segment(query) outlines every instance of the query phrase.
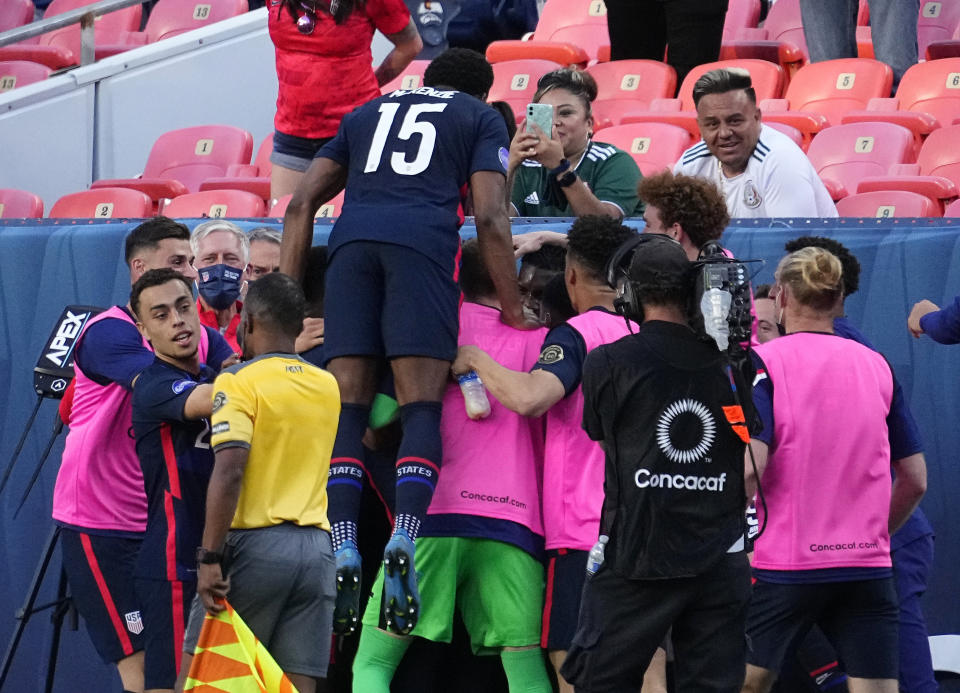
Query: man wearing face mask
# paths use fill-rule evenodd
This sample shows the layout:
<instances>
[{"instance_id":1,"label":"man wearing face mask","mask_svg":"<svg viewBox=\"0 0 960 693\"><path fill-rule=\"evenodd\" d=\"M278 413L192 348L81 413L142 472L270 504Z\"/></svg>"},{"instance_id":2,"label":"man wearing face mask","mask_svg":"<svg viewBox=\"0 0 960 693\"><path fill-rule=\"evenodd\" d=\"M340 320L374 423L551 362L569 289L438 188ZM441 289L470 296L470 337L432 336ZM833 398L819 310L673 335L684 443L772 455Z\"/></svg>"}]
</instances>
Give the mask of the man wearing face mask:
<instances>
[{"instance_id":1,"label":"man wearing face mask","mask_svg":"<svg viewBox=\"0 0 960 693\"><path fill-rule=\"evenodd\" d=\"M231 222L217 219L202 223L193 230L189 241L195 256L195 265L199 276L198 281L199 294L198 307L201 324L219 331L234 350L239 353L240 347L237 341L237 329L240 323L240 311L243 305L239 300L244 285L243 274L249 260L250 247L248 238L242 229Z\"/></svg>"}]
</instances>

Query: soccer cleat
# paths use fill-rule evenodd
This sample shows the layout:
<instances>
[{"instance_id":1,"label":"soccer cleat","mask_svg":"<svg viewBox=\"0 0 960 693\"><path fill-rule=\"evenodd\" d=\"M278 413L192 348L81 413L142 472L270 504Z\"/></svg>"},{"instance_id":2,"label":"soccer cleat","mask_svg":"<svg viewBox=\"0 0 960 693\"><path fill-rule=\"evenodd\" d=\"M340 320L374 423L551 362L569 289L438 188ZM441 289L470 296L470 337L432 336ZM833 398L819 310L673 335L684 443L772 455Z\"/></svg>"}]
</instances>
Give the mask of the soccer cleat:
<instances>
[{"instance_id":1,"label":"soccer cleat","mask_svg":"<svg viewBox=\"0 0 960 693\"><path fill-rule=\"evenodd\" d=\"M333 621L333 629L336 634L347 635L354 633L358 628L360 611L361 573L361 558L356 545L352 540L346 540L335 553L336 567L336 594Z\"/></svg>"},{"instance_id":2,"label":"soccer cleat","mask_svg":"<svg viewBox=\"0 0 960 693\"><path fill-rule=\"evenodd\" d=\"M382 606L384 620L388 629L402 635L409 634L417 623L419 612L419 597L414 562L415 546L405 529L397 529L385 547L384 558L384 580Z\"/></svg>"}]
</instances>

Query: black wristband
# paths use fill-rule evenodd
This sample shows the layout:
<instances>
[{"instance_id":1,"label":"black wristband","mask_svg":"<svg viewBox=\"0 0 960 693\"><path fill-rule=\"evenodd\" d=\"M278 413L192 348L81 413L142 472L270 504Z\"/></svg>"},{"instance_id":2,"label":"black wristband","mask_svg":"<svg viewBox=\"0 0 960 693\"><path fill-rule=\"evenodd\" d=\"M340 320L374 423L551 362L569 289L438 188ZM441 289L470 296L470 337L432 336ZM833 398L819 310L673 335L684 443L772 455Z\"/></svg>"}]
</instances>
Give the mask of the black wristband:
<instances>
[{"instance_id":1,"label":"black wristband","mask_svg":"<svg viewBox=\"0 0 960 693\"><path fill-rule=\"evenodd\" d=\"M570 160L563 158L557 168L549 169L549 174L555 177L569 170L571 166Z\"/></svg>"},{"instance_id":2,"label":"black wristband","mask_svg":"<svg viewBox=\"0 0 960 693\"><path fill-rule=\"evenodd\" d=\"M576 172L571 170L557 180L558 185L562 188L566 188L574 184L578 179Z\"/></svg>"},{"instance_id":3,"label":"black wristband","mask_svg":"<svg viewBox=\"0 0 960 693\"><path fill-rule=\"evenodd\" d=\"M196 560L198 564L210 565L221 564L223 557L222 553L210 550L203 547L198 547L196 550Z\"/></svg>"}]
</instances>

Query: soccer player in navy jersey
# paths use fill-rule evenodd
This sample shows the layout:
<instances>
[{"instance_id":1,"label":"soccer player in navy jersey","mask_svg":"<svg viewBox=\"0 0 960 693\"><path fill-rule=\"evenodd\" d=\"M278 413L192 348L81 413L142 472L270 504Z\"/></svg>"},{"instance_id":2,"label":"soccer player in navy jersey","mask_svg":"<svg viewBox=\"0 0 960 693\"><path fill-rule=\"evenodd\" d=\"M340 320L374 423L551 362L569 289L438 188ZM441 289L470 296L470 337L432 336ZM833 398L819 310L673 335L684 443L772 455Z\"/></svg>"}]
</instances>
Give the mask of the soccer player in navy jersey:
<instances>
[{"instance_id":1,"label":"soccer player in navy jersey","mask_svg":"<svg viewBox=\"0 0 960 693\"><path fill-rule=\"evenodd\" d=\"M132 405L132 421L148 504L146 531L134 570L134 587L144 620L145 684L146 691L172 691L177 678L187 617L196 588L197 573L194 552L201 542L207 484L215 461L209 440L213 379L220 367L201 362L201 334L206 331L206 356L229 348L217 330L201 325L190 281L172 269L159 269L146 272L132 287L130 302L140 331L154 349L156 359L140 375L135 384Z\"/></svg>"},{"instance_id":2,"label":"soccer player in navy jersey","mask_svg":"<svg viewBox=\"0 0 960 693\"><path fill-rule=\"evenodd\" d=\"M360 107L343 119L337 136L320 150L293 197L285 215L280 270L302 280L316 210L346 185L345 204L329 238L325 304L325 359L339 385L343 404L330 473L330 512L338 570L338 597L334 628L343 633L357 628L360 560L356 550L356 519L364 475L362 439L378 382L378 366L388 358L394 375L403 433L397 461L397 509L393 534L384 551L384 620L390 629L407 634L416 624L419 607L413 560L415 539L435 487L441 459L440 418L443 393L457 346L459 293L457 282L462 187L469 182L481 249L502 306L501 318L507 325L525 326L517 285L509 222L503 203L508 139L502 117L482 101L493 82L492 69L480 53L452 48L434 59L425 71L423 88L395 91Z\"/></svg>"}]
</instances>

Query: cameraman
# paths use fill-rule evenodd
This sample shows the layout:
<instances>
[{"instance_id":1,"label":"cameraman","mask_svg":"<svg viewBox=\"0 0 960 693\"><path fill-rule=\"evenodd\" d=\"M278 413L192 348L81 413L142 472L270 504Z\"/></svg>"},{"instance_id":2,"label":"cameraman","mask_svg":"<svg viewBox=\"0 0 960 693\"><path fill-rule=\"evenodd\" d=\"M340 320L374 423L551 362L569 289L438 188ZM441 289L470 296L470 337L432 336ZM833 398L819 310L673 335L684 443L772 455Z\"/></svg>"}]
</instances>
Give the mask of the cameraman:
<instances>
[{"instance_id":1,"label":"cameraman","mask_svg":"<svg viewBox=\"0 0 960 693\"><path fill-rule=\"evenodd\" d=\"M561 673L581 692L639 690L647 664L671 627L677 663L677 690L738 691L743 680L745 656L744 626L750 591L749 568L742 541L745 498L743 474L745 443L726 421L743 422L718 351L690 330L686 309L693 291L692 266L680 244L664 235L644 234L621 264L620 290L626 315L643 324L636 333L590 352L583 369L584 429L606 450L605 493L601 531L609 536L605 560L585 585L577 632Z\"/></svg>"}]
</instances>

